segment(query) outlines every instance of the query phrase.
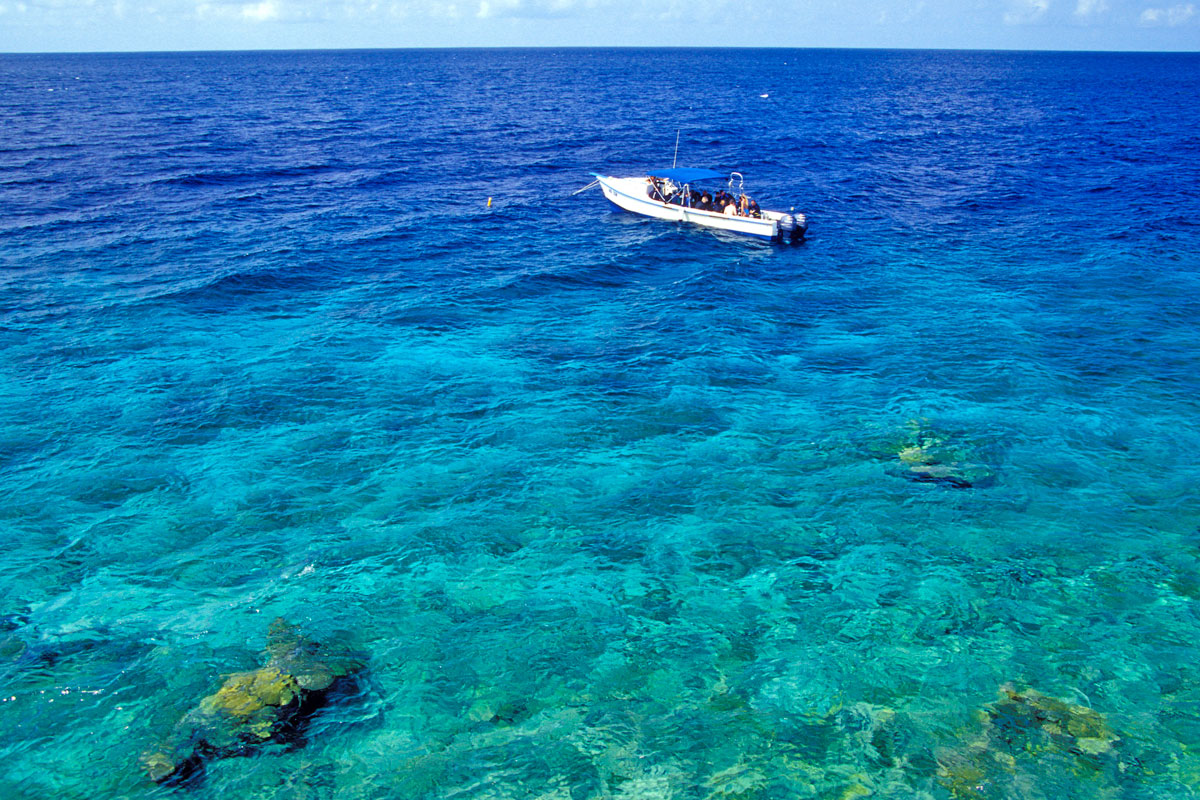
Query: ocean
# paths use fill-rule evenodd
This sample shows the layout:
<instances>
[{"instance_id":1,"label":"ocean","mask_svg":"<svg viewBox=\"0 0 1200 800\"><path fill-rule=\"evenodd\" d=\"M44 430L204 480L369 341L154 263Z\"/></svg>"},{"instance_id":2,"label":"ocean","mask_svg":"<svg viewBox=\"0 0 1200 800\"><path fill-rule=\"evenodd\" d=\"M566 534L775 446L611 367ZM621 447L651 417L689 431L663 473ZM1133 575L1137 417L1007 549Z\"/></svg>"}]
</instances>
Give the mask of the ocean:
<instances>
[{"instance_id":1,"label":"ocean","mask_svg":"<svg viewBox=\"0 0 1200 800\"><path fill-rule=\"evenodd\" d=\"M468 798L761 800L781 798L1187 798L1200 786L1200 55L1180 54L664 49L0 55L0 790L0 798ZM226 747L200 742L187 778L154 783L145 760L232 677L260 669L275 618L361 664L298 721ZM673 163L681 165L740 171L762 207L803 211L811 224L804 243L780 246L615 211L589 183L593 172L634 176Z\"/></svg>"}]
</instances>

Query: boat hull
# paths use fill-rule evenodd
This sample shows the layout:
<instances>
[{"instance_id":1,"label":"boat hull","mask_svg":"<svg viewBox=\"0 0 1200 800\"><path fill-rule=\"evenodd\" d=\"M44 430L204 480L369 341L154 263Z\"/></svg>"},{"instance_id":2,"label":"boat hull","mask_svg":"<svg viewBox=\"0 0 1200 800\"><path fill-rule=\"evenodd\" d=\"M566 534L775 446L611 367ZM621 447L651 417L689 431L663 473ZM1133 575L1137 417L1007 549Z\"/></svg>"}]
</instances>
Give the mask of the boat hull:
<instances>
[{"instance_id":1,"label":"boat hull","mask_svg":"<svg viewBox=\"0 0 1200 800\"><path fill-rule=\"evenodd\" d=\"M660 219L681 221L769 240L779 240L781 236L780 219L786 215L779 212L763 211L761 218L746 217L731 215L652 200L648 195L649 179L644 177L624 178L596 175L597 180L608 200L618 207L629 212Z\"/></svg>"}]
</instances>

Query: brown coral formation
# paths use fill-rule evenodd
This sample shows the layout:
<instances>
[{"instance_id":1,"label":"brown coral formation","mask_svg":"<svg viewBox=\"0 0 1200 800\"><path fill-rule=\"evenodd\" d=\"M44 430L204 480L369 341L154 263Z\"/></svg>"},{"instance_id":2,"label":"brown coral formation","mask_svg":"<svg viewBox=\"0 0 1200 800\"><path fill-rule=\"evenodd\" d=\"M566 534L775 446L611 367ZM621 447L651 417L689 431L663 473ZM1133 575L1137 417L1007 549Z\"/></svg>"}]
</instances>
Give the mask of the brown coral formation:
<instances>
[{"instance_id":1,"label":"brown coral formation","mask_svg":"<svg viewBox=\"0 0 1200 800\"><path fill-rule=\"evenodd\" d=\"M269 628L267 640L268 662L257 670L230 675L217 692L201 700L198 706L183 717L160 747L143 755L142 762L149 776L157 782L187 776L207 758L237 754L255 745L293 733L315 709L324 703L328 691L340 680L354 675L362 666L361 662L344 652L331 651L303 636L297 628L277 618Z\"/></svg>"},{"instance_id":2,"label":"brown coral formation","mask_svg":"<svg viewBox=\"0 0 1200 800\"><path fill-rule=\"evenodd\" d=\"M1017 691L1009 684L1001 688L999 700L987 706L980 715L981 729L978 736L957 749L944 749L937 753L939 782L956 798L971 800L1033 796L1052 796L1056 777L1067 771L1078 778L1091 778L1095 797L1104 797L1116 788L1112 776L1124 770L1114 747L1121 739L1109 726L1102 715L1091 708L1066 702L1033 690Z\"/></svg>"},{"instance_id":3,"label":"brown coral formation","mask_svg":"<svg viewBox=\"0 0 1200 800\"><path fill-rule=\"evenodd\" d=\"M980 462L970 450L956 443L921 420L911 420L908 424L907 434L898 444L895 450L905 477L918 482L938 484L955 488L968 488L988 485L996 479L993 470L985 464Z\"/></svg>"}]
</instances>

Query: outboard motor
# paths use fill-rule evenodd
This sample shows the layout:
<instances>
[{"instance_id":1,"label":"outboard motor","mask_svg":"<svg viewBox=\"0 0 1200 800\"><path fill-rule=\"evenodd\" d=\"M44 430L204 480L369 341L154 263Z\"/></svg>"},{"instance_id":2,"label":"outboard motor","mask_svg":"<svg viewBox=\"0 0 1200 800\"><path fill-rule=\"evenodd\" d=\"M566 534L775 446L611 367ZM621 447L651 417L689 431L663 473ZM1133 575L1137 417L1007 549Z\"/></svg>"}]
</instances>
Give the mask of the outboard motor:
<instances>
[{"instance_id":1,"label":"outboard motor","mask_svg":"<svg viewBox=\"0 0 1200 800\"><path fill-rule=\"evenodd\" d=\"M786 213L781 216L778 221L779 237L780 241L787 241L796 242L803 238L808 226L805 215L795 213L793 208L790 213Z\"/></svg>"},{"instance_id":2,"label":"outboard motor","mask_svg":"<svg viewBox=\"0 0 1200 800\"><path fill-rule=\"evenodd\" d=\"M804 237L808 228L808 224L806 216L801 213L794 214L796 222L796 227L794 228L792 236L794 241L798 241Z\"/></svg>"}]
</instances>

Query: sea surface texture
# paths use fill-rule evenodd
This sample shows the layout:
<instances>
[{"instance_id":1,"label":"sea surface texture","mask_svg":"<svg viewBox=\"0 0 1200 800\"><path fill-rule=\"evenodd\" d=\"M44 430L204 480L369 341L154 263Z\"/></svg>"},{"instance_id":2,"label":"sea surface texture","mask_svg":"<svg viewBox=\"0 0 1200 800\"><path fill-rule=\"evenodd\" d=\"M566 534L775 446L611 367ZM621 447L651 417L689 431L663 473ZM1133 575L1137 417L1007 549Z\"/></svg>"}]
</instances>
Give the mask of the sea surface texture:
<instances>
[{"instance_id":1,"label":"sea surface texture","mask_svg":"<svg viewBox=\"0 0 1200 800\"><path fill-rule=\"evenodd\" d=\"M0 56L0 798L739 800L1192 798L1200 786L1200 55L674 49ZM198 745L187 780L155 784L144 764L230 676L261 668L275 617L327 647L354 653L363 666L288 730L258 728L232 746ZM803 245L778 246L615 211L589 183L593 172L634 176L672 163L678 131L678 164L739 171L763 207L806 212L812 228Z\"/></svg>"}]
</instances>

